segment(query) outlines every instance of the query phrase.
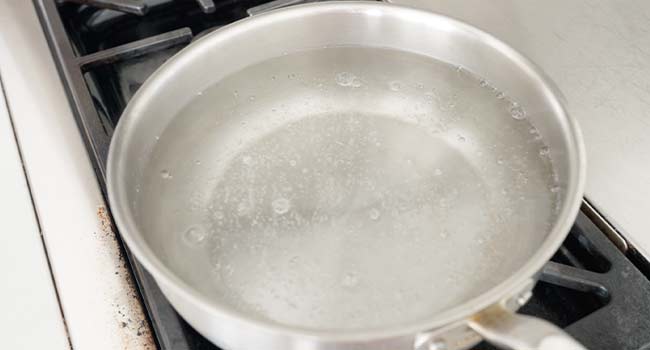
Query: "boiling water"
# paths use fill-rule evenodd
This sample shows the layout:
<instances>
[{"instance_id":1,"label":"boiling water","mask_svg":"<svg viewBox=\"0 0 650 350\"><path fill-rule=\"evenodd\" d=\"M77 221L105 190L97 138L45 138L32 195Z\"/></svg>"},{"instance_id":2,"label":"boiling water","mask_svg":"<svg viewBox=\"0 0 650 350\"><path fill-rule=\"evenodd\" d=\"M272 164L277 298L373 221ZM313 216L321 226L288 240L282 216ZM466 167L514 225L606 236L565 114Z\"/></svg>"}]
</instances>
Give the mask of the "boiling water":
<instances>
[{"instance_id":1,"label":"boiling water","mask_svg":"<svg viewBox=\"0 0 650 350\"><path fill-rule=\"evenodd\" d=\"M558 191L547 148L521 106L483 80L461 69L429 58L382 49L330 48L286 55L243 70L197 95L159 138L141 193L138 216L149 243L172 270L210 299L253 317L311 329L364 329L401 324L429 317L482 293L516 271L540 245L554 220Z\"/></svg>"}]
</instances>

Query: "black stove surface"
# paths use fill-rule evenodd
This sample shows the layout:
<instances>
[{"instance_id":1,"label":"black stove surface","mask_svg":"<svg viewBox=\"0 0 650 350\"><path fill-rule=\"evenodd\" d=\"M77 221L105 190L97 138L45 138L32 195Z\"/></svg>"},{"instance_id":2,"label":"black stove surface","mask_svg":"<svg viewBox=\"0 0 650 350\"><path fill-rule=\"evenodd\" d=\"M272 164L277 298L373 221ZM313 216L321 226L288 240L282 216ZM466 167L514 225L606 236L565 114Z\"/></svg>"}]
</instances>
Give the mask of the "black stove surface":
<instances>
[{"instance_id":1,"label":"black stove surface","mask_svg":"<svg viewBox=\"0 0 650 350\"><path fill-rule=\"evenodd\" d=\"M105 164L110 138L121 113L129 100L150 74L166 60L200 35L248 16L259 5L268 6L269 0L177 0L113 1L119 10L102 9L86 4L91 0L34 0L80 127L100 181L104 187ZM563 328L591 350L612 349L633 350L650 349L650 280L640 270L648 271L648 264L631 249L624 255L599 227L606 225L589 205L585 205L565 242L545 268L529 302L521 309L522 313L543 318ZM179 350L218 349L186 324L170 306L151 277L125 249L160 349ZM475 349L495 349L487 344L480 344Z\"/></svg>"}]
</instances>

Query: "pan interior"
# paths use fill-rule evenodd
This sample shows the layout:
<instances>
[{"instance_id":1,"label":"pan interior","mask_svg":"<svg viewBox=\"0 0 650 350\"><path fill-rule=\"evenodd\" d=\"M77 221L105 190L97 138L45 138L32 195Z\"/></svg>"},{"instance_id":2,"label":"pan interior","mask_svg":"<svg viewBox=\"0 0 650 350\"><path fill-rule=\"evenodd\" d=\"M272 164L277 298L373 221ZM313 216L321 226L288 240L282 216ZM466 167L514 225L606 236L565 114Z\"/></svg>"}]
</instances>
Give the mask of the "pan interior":
<instances>
[{"instance_id":1,"label":"pan interior","mask_svg":"<svg viewBox=\"0 0 650 350\"><path fill-rule=\"evenodd\" d=\"M476 297L510 276L537 250L549 232L557 212L559 190L546 144L527 116L526 109L468 71L421 55L379 48L331 47L292 53L251 66L198 93L160 136L136 193L135 216L148 244L171 270L210 299L253 318L309 329L345 330L389 327L426 318Z\"/></svg>"}]
</instances>

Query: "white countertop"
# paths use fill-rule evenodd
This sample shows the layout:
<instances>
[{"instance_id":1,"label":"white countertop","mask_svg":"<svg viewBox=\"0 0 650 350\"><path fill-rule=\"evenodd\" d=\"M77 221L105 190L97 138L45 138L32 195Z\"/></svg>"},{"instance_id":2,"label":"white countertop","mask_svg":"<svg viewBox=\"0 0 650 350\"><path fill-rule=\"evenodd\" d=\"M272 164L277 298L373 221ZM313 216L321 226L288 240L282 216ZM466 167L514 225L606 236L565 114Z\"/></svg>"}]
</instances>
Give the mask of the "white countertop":
<instances>
[{"instance_id":1,"label":"white countertop","mask_svg":"<svg viewBox=\"0 0 650 350\"><path fill-rule=\"evenodd\" d=\"M18 149L15 139L1 84L2 79L0 75L0 218L3 228L0 232L0 276L2 276L2 286L0 290L0 330L12 330L8 332L1 332L3 349L40 349L63 350L70 349L66 331L42 241Z\"/></svg>"},{"instance_id":2,"label":"white countertop","mask_svg":"<svg viewBox=\"0 0 650 350\"><path fill-rule=\"evenodd\" d=\"M650 223L647 219L650 213L650 1L645 0L387 0L393 3L422 8L462 20L498 37L533 60L555 81L567 99L569 113L578 120L584 135L588 165L586 197L624 237L646 257L650 259Z\"/></svg>"}]
</instances>

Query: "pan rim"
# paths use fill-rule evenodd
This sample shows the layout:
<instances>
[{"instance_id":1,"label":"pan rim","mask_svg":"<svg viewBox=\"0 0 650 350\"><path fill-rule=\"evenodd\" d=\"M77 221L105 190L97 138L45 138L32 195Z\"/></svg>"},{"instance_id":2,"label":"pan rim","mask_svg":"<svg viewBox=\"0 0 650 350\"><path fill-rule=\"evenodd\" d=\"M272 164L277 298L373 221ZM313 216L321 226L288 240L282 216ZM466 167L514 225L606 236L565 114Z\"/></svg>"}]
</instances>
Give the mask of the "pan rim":
<instances>
[{"instance_id":1,"label":"pan rim","mask_svg":"<svg viewBox=\"0 0 650 350\"><path fill-rule=\"evenodd\" d=\"M399 337L433 329L467 319L474 314L519 292L522 285L532 280L563 242L579 211L586 180L586 159L582 135L575 120L569 117L561 100L562 96L553 83L538 67L524 56L492 35L458 20L431 12L391 4L356 1L334 1L293 6L238 21L207 35L184 49L168 61L151 76L126 108L115 130L109 151L107 166L107 192L113 215L122 237L136 257L163 287L198 307L240 324L271 332L335 342L354 342ZM253 318L240 311L229 308L201 294L169 269L145 243L130 212L127 206L124 186L120 182L124 167L121 163L128 143L130 125L137 123L137 113L132 112L141 108L142 95L149 94L147 87L171 79L170 67L183 64L183 57L189 52L209 43L231 35L236 31L261 26L265 23L307 15L317 9L321 11L373 11L392 12L387 15L423 16L469 31L487 41L497 50L517 61L538 84L548 96L554 110L572 142L569 148L570 169L565 203L553 227L538 250L514 274L478 296L425 319L416 320L396 326L390 326L368 329L338 330L322 330L292 326Z\"/></svg>"}]
</instances>

